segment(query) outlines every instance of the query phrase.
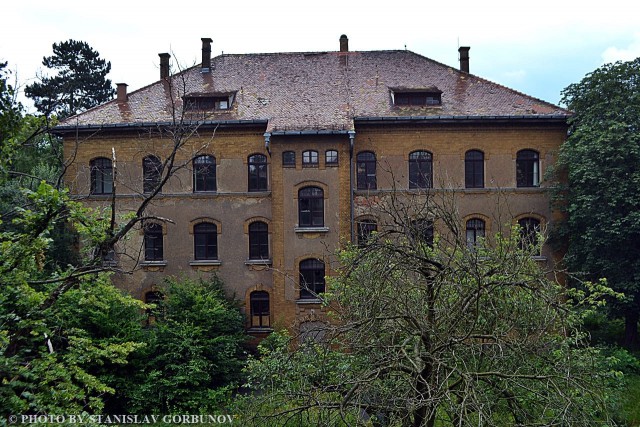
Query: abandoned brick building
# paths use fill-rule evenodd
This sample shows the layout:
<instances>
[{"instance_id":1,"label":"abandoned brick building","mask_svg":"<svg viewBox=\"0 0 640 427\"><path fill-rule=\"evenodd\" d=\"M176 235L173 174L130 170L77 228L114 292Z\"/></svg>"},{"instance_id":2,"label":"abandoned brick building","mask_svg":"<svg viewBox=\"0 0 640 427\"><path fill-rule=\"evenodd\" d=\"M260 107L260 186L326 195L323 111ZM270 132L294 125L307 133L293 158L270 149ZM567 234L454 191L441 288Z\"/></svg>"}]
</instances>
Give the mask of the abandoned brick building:
<instances>
[{"instance_id":1,"label":"abandoned brick building","mask_svg":"<svg viewBox=\"0 0 640 427\"><path fill-rule=\"evenodd\" d=\"M178 138L182 144L175 157L179 166L145 210L150 220L120 243L110 263L129 274L115 274L114 281L140 299L154 299L165 275L207 275L215 271L223 280L229 293L245 302L247 330L260 337L279 324L302 331L306 325L323 320L323 309L316 295L326 290L325 276L332 274L332 250L382 226L367 202L396 190L405 192L457 190L461 228L470 242L497 229L495 210L498 196L507 198L512 223L535 228L548 226L553 220L543 178L566 136L569 111L469 73L469 47L459 48L460 66L453 68L407 50L349 51L347 36L341 36L338 51L290 53L225 54L211 58L211 39L202 38L202 65L170 73L170 54L161 53L158 81L128 94L126 84L118 84L117 99L68 119L55 129L64 139L65 155L73 160L66 179L73 193L92 206L109 206L114 185L119 214L135 208L155 187L162 174L161 166ZM544 246L539 262L553 263L554 253Z\"/></svg>"}]
</instances>

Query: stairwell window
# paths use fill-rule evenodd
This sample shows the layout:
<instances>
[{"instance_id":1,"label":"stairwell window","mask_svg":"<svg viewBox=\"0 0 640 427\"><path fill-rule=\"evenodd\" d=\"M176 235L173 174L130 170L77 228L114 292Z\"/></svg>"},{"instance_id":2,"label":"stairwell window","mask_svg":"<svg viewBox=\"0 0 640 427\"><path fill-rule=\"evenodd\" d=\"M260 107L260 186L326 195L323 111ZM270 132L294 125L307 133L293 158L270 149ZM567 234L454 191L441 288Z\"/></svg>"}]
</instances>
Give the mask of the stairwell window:
<instances>
[{"instance_id":1,"label":"stairwell window","mask_svg":"<svg viewBox=\"0 0 640 427\"><path fill-rule=\"evenodd\" d=\"M161 180L162 174L162 163L159 158L153 155L148 155L143 160L143 193L150 193L154 191L159 184Z\"/></svg>"},{"instance_id":2,"label":"stairwell window","mask_svg":"<svg viewBox=\"0 0 640 427\"><path fill-rule=\"evenodd\" d=\"M539 152L529 149L518 151L516 159L516 173L517 187L538 187L540 183L540 173Z\"/></svg>"},{"instance_id":3,"label":"stairwell window","mask_svg":"<svg viewBox=\"0 0 640 427\"><path fill-rule=\"evenodd\" d=\"M432 188L433 175L432 168L432 154L427 151L415 151L409 154L409 189L421 189Z\"/></svg>"},{"instance_id":4,"label":"stairwell window","mask_svg":"<svg viewBox=\"0 0 640 427\"><path fill-rule=\"evenodd\" d=\"M148 223L144 225L144 245L145 261L161 261L164 259L163 236L163 230L162 225L155 223Z\"/></svg>"},{"instance_id":5,"label":"stairwell window","mask_svg":"<svg viewBox=\"0 0 640 427\"><path fill-rule=\"evenodd\" d=\"M251 327L254 328L270 328L270 304L268 291L255 291L250 293L250 305Z\"/></svg>"},{"instance_id":6,"label":"stairwell window","mask_svg":"<svg viewBox=\"0 0 640 427\"><path fill-rule=\"evenodd\" d=\"M321 261L317 259L308 259L300 262L299 266L300 282L300 299L316 299L318 295L325 292L325 264Z\"/></svg>"},{"instance_id":7,"label":"stairwell window","mask_svg":"<svg viewBox=\"0 0 640 427\"><path fill-rule=\"evenodd\" d=\"M309 187L305 187L299 190L298 195L299 227L324 227L324 191L318 187L311 186Z\"/></svg>"},{"instance_id":8,"label":"stairwell window","mask_svg":"<svg viewBox=\"0 0 640 427\"><path fill-rule=\"evenodd\" d=\"M248 157L248 191L266 191L268 187L267 162L267 156L260 154L255 154Z\"/></svg>"},{"instance_id":9,"label":"stairwell window","mask_svg":"<svg viewBox=\"0 0 640 427\"><path fill-rule=\"evenodd\" d=\"M471 249L478 245L481 239L485 238L485 232L486 224L484 220L478 218L474 218L466 221L466 237L467 247Z\"/></svg>"},{"instance_id":10,"label":"stairwell window","mask_svg":"<svg viewBox=\"0 0 640 427\"><path fill-rule=\"evenodd\" d=\"M377 188L376 171L376 157L374 153L369 151L357 153L356 160L356 171L357 189L362 190L374 190Z\"/></svg>"},{"instance_id":11,"label":"stairwell window","mask_svg":"<svg viewBox=\"0 0 640 427\"><path fill-rule=\"evenodd\" d=\"M477 150L470 150L465 153L465 188L484 188L484 152Z\"/></svg>"},{"instance_id":12,"label":"stairwell window","mask_svg":"<svg viewBox=\"0 0 640 427\"><path fill-rule=\"evenodd\" d=\"M193 228L194 244L194 254L195 260L218 260L217 231L217 226L213 223L204 222L195 225Z\"/></svg>"},{"instance_id":13,"label":"stairwell window","mask_svg":"<svg viewBox=\"0 0 640 427\"><path fill-rule=\"evenodd\" d=\"M91 177L90 188L91 194L101 195L104 194L111 194L113 191L113 174L112 161L107 158L100 157L90 161L90 167Z\"/></svg>"},{"instance_id":14,"label":"stairwell window","mask_svg":"<svg viewBox=\"0 0 640 427\"><path fill-rule=\"evenodd\" d=\"M296 155L294 151L286 151L282 153L282 161L283 167L294 168L295 168L296 164Z\"/></svg>"},{"instance_id":15,"label":"stairwell window","mask_svg":"<svg viewBox=\"0 0 640 427\"><path fill-rule=\"evenodd\" d=\"M249 260L265 260L269 259L269 247L268 226L265 222L257 221L250 224L248 228L249 240Z\"/></svg>"}]
</instances>

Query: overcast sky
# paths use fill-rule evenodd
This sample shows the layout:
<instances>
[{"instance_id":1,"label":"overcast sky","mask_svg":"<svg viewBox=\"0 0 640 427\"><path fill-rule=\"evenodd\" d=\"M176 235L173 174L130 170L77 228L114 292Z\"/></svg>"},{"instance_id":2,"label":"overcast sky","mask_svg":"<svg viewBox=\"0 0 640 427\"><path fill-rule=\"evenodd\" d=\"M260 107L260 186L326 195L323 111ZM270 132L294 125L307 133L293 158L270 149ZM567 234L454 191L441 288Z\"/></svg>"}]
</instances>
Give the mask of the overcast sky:
<instances>
[{"instance_id":1,"label":"overcast sky","mask_svg":"<svg viewBox=\"0 0 640 427\"><path fill-rule=\"evenodd\" d=\"M12 0L1 5L4 17L0 32L0 61L7 61L23 86L31 82L44 70L41 58L52 55L52 44L70 39L85 41L113 65L109 77L114 83L127 83L130 92L159 80L158 53L170 52L181 66L191 66L201 61L201 37L212 37L212 54L317 51L334 51L339 49L340 34L348 35L350 50L405 49L458 68L458 46L470 46L470 73L555 104L559 104L562 90L606 62L634 59L640 55L640 0L538 0L534 1L492 0L351 1L347 0L303 1L182 0L165 2L136 0L78 1Z\"/></svg>"}]
</instances>

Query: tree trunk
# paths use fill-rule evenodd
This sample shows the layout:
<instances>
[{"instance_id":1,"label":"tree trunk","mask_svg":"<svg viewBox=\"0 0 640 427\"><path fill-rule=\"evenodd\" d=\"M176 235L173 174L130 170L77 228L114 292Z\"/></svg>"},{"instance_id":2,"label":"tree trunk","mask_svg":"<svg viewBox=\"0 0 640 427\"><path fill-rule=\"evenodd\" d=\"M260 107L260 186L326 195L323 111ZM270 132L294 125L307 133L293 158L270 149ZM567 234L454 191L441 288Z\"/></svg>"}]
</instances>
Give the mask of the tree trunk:
<instances>
[{"instance_id":1,"label":"tree trunk","mask_svg":"<svg viewBox=\"0 0 640 427\"><path fill-rule=\"evenodd\" d=\"M638 327L638 322L640 319L640 312L636 311L631 312L627 312L625 315L625 329L623 345L626 348L630 350L635 350L640 348L640 337Z\"/></svg>"}]
</instances>

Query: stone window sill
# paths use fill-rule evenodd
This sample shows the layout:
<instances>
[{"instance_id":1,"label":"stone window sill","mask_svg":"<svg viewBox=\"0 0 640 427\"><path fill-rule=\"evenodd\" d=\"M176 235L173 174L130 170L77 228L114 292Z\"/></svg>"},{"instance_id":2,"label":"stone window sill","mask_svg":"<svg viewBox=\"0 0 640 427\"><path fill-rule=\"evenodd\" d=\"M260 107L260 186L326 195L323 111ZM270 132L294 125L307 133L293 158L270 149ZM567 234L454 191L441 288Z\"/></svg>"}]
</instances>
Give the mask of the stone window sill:
<instances>
[{"instance_id":1,"label":"stone window sill","mask_svg":"<svg viewBox=\"0 0 640 427\"><path fill-rule=\"evenodd\" d=\"M191 266L217 266L221 265L221 261L219 260L193 260L189 262L190 267Z\"/></svg>"},{"instance_id":2,"label":"stone window sill","mask_svg":"<svg viewBox=\"0 0 640 427\"><path fill-rule=\"evenodd\" d=\"M327 227L303 227L297 226L293 228L296 233L324 233L329 232L329 228Z\"/></svg>"}]
</instances>

